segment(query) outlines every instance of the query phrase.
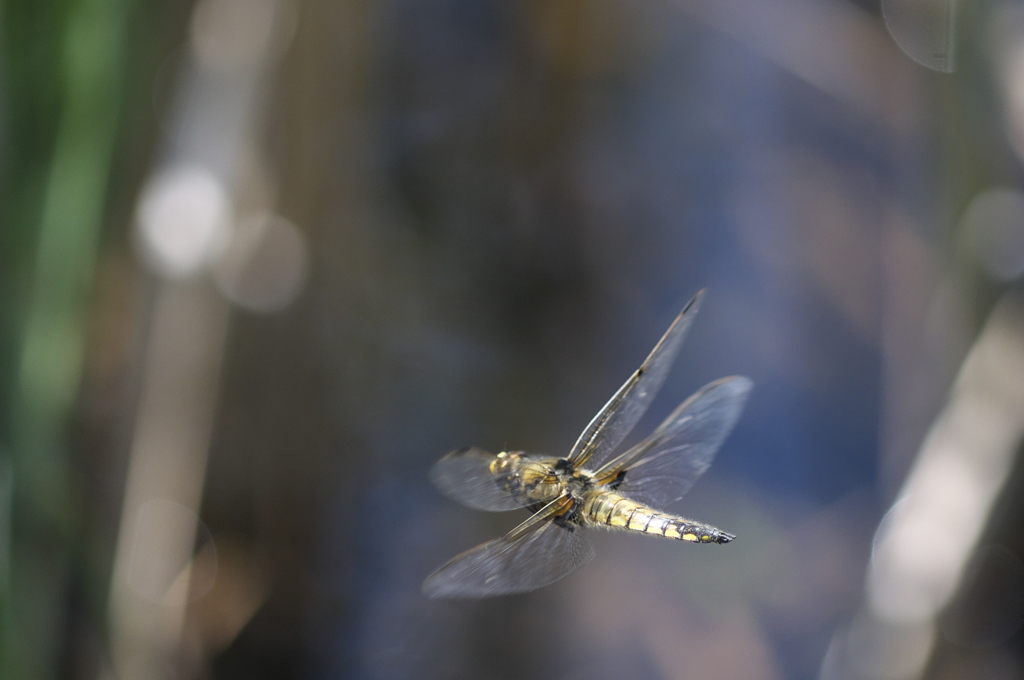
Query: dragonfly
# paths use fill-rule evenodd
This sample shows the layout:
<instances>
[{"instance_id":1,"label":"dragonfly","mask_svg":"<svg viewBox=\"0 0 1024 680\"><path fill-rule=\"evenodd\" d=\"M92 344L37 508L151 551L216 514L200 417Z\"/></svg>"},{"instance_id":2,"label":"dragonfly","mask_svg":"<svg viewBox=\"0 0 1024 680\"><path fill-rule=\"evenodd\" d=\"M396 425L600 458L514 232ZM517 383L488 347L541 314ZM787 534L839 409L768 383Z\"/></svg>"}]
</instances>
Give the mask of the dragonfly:
<instances>
[{"instance_id":1,"label":"dragonfly","mask_svg":"<svg viewBox=\"0 0 1024 680\"><path fill-rule=\"evenodd\" d=\"M503 536L457 555L427 577L421 589L428 598L479 598L528 592L557 582L593 559L594 551L588 534L590 529L617 530L695 543L726 544L736 536L704 523L659 510L682 498L707 468L738 419L753 383L743 375L723 378L710 383L680 404L650 436L615 456L615 452L652 403L678 353L704 297L702 290L685 306L645 360L586 426L566 458L531 455L521 451L506 451L494 454L472 446L452 451L433 465L429 478L444 495L472 509L487 511L530 510L531 516Z\"/></svg>"}]
</instances>

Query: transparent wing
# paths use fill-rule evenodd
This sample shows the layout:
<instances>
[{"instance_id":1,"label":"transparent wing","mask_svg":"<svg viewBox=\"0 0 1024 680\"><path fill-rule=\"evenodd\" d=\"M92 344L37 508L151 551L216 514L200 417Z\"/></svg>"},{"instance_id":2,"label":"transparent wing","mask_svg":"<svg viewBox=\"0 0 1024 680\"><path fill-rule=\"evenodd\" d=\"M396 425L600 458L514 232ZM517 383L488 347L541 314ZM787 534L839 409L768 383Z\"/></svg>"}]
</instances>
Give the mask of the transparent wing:
<instances>
[{"instance_id":1,"label":"transparent wing","mask_svg":"<svg viewBox=\"0 0 1024 680\"><path fill-rule=\"evenodd\" d=\"M596 466L616 448L636 424L648 407L661 386L669 369L677 356L683 340L700 306L704 291L701 291L689 301L640 367L619 389L593 419L580 436L570 453L568 460L579 467L594 457Z\"/></svg>"},{"instance_id":2,"label":"transparent wing","mask_svg":"<svg viewBox=\"0 0 1024 680\"><path fill-rule=\"evenodd\" d=\"M487 542L457 556L427 577L421 589L428 598L477 598L527 592L556 582L590 561L594 555L593 548L583 529L573 524L560 525L554 519L571 508L572 501L564 496L552 502L503 537Z\"/></svg>"},{"instance_id":3,"label":"transparent wing","mask_svg":"<svg viewBox=\"0 0 1024 680\"><path fill-rule=\"evenodd\" d=\"M434 464L430 472L430 478L434 485L446 496L472 509L487 511L504 511L516 509L528 504L528 499L517 497L507 491L507 480L501 475L496 475L491 472L490 465L496 458L495 454L473 447L467 447L449 453Z\"/></svg>"},{"instance_id":4,"label":"transparent wing","mask_svg":"<svg viewBox=\"0 0 1024 680\"><path fill-rule=\"evenodd\" d=\"M646 439L609 462L595 474L597 479L612 480L624 469L623 479L616 490L633 499L657 508L679 500L708 468L714 456L737 421L753 384L746 377L732 376L710 383L685 401Z\"/></svg>"}]
</instances>

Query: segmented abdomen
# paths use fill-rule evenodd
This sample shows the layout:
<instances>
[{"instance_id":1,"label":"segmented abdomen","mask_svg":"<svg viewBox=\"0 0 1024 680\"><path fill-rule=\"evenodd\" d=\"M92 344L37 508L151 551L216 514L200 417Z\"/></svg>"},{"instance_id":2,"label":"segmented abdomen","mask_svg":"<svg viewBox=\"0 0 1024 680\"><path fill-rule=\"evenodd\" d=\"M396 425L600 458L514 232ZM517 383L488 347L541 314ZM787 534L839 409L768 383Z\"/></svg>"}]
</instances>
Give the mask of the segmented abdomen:
<instances>
[{"instance_id":1,"label":"segmented abdomen","mask_svg":"<svg viewBox=\"0 0 1024 680\"><path fill-rule=\"evenodd\" d=\"M691 542L708 543L726 543L733 539L733 535L724 532L712 526L657 511L611 491L593 491L585 500L583 510L585 522L593 526L636 532Z\"/></svg>"}]
</instances>

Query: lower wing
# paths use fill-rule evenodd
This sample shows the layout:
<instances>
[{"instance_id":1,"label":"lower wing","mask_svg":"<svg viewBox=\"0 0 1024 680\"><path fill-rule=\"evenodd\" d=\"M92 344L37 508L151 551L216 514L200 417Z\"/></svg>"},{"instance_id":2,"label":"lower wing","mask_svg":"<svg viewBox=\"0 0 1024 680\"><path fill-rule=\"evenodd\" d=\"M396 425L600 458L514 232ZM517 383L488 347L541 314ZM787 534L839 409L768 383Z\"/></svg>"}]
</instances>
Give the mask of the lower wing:
<instances>
[{"instance_id":1,"label":"lower wing","mask_svg":"<svg viewBox=\"0 0 1024 680\"><path fill-rule=\"evenodd\" d=\"M574 523L557 521L572 510L573 501L566 496L551 502L503 537L487 542L457 556L427 577L422 588L424 594L431 598L479 598L531 591L558 581L590 561L594 555L593 548L583 529Z\"/></svg>"}]
</instances>

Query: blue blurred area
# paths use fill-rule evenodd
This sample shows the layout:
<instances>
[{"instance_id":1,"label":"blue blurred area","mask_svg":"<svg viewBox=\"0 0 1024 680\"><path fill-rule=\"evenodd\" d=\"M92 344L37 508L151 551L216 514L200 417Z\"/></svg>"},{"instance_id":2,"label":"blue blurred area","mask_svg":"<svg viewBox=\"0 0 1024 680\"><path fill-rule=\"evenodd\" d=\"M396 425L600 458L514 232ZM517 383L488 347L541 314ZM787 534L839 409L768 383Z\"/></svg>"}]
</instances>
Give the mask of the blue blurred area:
<instances>
[{"instance_id":1,"label":"blue blurred area","mask_svg":"<svg viewBox=\"0 0 1024 680\"><path fill-rule=\"evenodd\" d=\"M747 411L705 484L725 494L747 494L787 532L836 503L875 487L877 477L880 376L880 210L893 162L876 140L880 123L859 118L806 83L672 7L562 6L539 16L526 7L439 2L395 3L377 8L375 41L381 57L370 88L376 113L366 154L377 162L386 223L377 237L386 251L396 241L416 284L384 296L383 376L377 376L367 418L355 426L367 451L359 466L376 482L333 505L326 540L345 548L327 552L324 581L347 584L319 678L351 673L356 677L574 677L570 658L549 635L563 616L585 631L566 584L526 597L475 604L430 604L417 596L418 581L436 562L512 524L455 510L425 487L426 469L436 456L464 444L564 454L586 421L640 361L688 296L707 285L711 293L681 359L640 430L648 430L699 385L726 374L746 374L757 384ZM762 641L783 677L812 677L827 640L810 629L781 629L768 617L761 619ZM649 660L633 666L631 677L667 677L647 655L642 638L624 641L623 654ZM838 225L813 221L851 206L861 206ZM616 537L605 550L645 551L629 537ZM588 21L574 45L558 42L576 21ZM857 523L869 527L878 511L862 505ZM586 677L616 677L603 663ZM798 544L801 551L829 551L832 545ZM708 558L718 563L735 559L726 549ZM866 543L866 533L833 539ZM813 624L836 623L836 611ZM578 648L579 663L594 652ZM371 511L374 521L352 519Z\"/></svg>"}]
</instances>

